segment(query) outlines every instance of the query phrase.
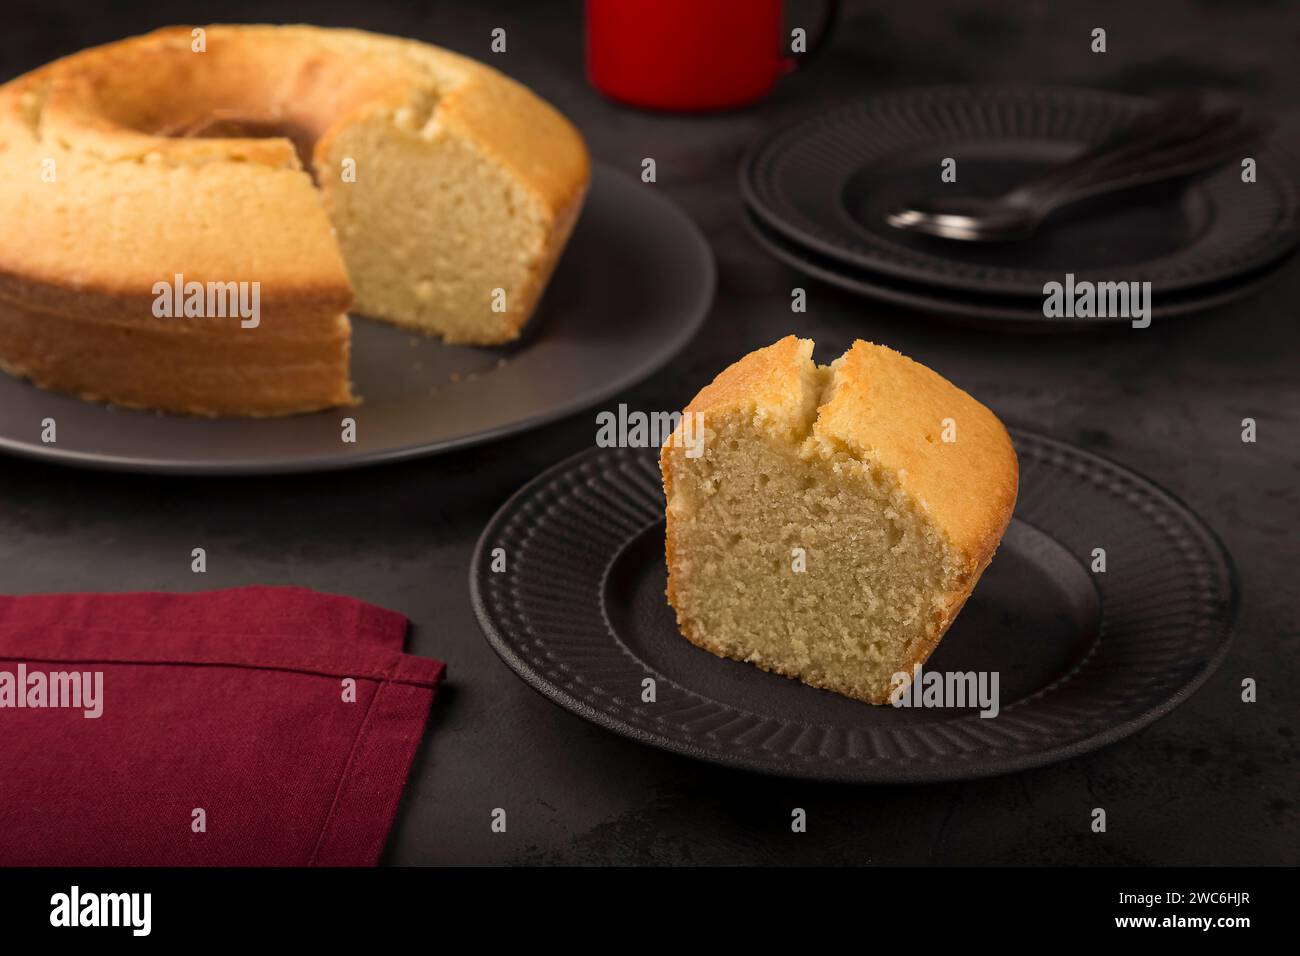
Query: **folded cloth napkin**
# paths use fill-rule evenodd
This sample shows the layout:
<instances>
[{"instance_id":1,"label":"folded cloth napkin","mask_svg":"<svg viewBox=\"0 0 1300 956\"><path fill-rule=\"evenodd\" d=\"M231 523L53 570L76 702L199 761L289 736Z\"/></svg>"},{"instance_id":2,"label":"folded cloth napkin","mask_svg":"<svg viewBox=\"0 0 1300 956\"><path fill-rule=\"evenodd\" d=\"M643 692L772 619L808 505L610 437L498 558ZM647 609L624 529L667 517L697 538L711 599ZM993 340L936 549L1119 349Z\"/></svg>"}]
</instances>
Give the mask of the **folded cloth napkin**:
<instances>
[{"instance_id":1,"label":"folded cloth napkin","mask_svg":"<svg viewBox=\"0 0 1300 956\"><path fill-rule=\"evenodd\" d=\"M44 595L0 598L0 865L373 865L379 858L445 665L401 652L407 622L403 616L356 600L302 589L257 587L192 594Z\"/></svg>"}]
</instances>

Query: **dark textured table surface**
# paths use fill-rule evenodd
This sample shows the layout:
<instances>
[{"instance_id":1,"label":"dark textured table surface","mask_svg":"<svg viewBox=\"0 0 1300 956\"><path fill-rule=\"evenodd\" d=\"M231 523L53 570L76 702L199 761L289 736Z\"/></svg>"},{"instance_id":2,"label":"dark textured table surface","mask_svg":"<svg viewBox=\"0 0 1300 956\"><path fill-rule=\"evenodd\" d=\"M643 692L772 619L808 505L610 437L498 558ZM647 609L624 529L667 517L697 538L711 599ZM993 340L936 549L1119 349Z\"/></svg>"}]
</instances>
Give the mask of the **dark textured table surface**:
<instances>
[{"instance_id":1,"label":"dark textured table surface","mask_svg":"<svg viewBox=\"0 0 1300 956\"><path fill-rule=\"evenodd\" d=\"M1203 316L1101 334L1017 337L963 330L849 296L793 274L760 251L742 227L735 168L748 144L778 123L878 90L916 83L1022 80L1148 93L1206 85L1235 90L1280 113L1300 102L1300 13L1294 3L1057 4L938 2L851 2L830 52L756 108L698 119L642 113L608 103L583 78L581 12L577 3L180 4L104 9L30 0L10 5L0 56L5 78L62 53L173 21L308 21L406 34L486 59L491 28L509 29L509 53L491 61L555 103L581 127L596 159L634 173L645 155L657 158L660 189L691 214L712 244L720 270L718 299L704 331L672 366L616 399L647 411L679 407L726 363L791 331L814 337L824 361L858 337L888 344L946 375L1009 421L1108 454L1178 493L1218 532L1235 560L1243 592L1234 645L1224 666L1182 707L1131 739L1059 765L1000 778L938 786L867 788L771 779L697 763L630 743L558 709L517 680L484 643L470 607L466 572L477 534L497 507L539 470L594 443L596 410L482 449L397 466L284 478L181 480L86 472L0 458L0 578L4 592L210 588L255 583L292 583L352 595L402 611L414 621L410 650L449 661L451 681L436 707L386 852L389 863L1026 863L1275 864L1300 860L1297 809L1297 459L1300 260L1256 297ZM1108 29L1109 53L1089 53L1087 33L1098 24ZM209 573L199 579L188 567L193 546L207 548ZM808 314L790 314L790 288L809 289ZM808 810L808 833L790 834L790 809ZM1244 677L1259 681L1259 703L1239 701ZM490 813L507 807L509 832L491 833ZM1090 832L1090 812L1107 809L1108 833ZM1258 419L1259 440L1241 442L1242 418Z\"/></svg>"}]
</instances>

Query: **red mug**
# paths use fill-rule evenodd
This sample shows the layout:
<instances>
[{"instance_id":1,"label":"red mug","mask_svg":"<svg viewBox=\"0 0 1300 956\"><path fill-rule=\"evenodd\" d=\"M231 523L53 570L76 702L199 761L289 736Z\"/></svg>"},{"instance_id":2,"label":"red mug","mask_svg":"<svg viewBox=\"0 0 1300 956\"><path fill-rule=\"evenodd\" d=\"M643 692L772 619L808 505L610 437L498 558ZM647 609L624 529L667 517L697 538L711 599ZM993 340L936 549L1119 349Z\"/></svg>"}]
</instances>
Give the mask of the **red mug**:
<instances>
[{"instance_id":1,"label":"red mug","mask_svg":"<svg viewBox=\"0 0 1300 956\"><path fill-rule=\"evenodd\" d=\"M795 59L782 52L782 0L586 0L588 78L593 86L609 97L635 106L666 110L697 111L725 109L753 102L768 94L778 79L797 65ZM837 2L826 0L821 18L809 32L804 59L820 48L835 17Z\"/></svg>"}]
</instances>

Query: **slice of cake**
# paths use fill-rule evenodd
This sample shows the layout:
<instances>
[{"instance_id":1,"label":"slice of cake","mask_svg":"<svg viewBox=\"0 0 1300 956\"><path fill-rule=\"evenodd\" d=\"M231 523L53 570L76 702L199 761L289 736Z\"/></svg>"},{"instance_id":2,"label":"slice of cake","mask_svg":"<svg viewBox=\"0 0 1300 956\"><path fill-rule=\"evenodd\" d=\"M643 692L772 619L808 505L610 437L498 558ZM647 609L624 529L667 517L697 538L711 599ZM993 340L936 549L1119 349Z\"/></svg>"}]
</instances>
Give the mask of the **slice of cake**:
<instances>
[{"instance_id":1,"label":"slice of cake","mask_svg":"<svg viewBox=\"0 0 1300 956\"><path fill-rule=\"evenodd\" d=\"M661 463L667 502L668 597L684 637L706 650L863 701L887 703L898 674L910 675L933 651L987 567L1012 514L1018 487L1018 462L1004 426L988 409L934 372L888 348L859 341L828 367L813 363L813 341L790 336L741 358L695 397L662 451Z\"/></svg>"}]
</instances>

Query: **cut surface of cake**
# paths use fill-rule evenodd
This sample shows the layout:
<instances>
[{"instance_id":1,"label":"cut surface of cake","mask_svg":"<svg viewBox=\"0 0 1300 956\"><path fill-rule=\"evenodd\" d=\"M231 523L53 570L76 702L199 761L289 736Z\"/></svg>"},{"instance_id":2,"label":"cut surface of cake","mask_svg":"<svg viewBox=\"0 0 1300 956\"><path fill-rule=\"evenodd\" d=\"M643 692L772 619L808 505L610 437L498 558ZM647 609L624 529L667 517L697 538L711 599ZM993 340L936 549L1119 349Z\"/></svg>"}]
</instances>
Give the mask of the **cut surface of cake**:
<instances>
[{"instance_id":1,"label":"cut surface of cake","mask_svg":"<svg viewBox=\"0 0 1300 956\"><path fill-rule=\"evenodd\" d=\"M828 367L814 364L812 341L790 336L738 360L695 397L660 455L666 497L668 596L683 636L703 649L860 700L881 704L930 656L986 569L1012 515L1018 487L1018 463L1005 427L988 409L934 372L888 348L859 341Z\"/></svg>"},{"instance_id":2,"label":"cut surface of cake","mask_svg":"<svg viewBox=\"0 0 1300 956\"><path fill-rule=\"evenodd\" d=\"M591 171L585 145L571 124L526 88L483 64L427 44L355 31L304 26L173 27L74 54L0 86L0 220L11 226L0 243L0 367L50 388L124 405L203 414L275 415L349 404L349 309L451 342L490 345L515 339L534 310L578 216ZM204 288L257 284L260 313L255 325L228 314L160 316L156 307L159 282Z\"/></svg>"}]
</instances>

